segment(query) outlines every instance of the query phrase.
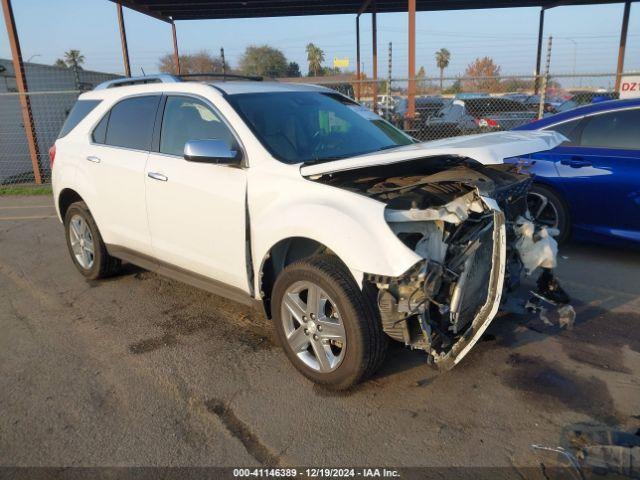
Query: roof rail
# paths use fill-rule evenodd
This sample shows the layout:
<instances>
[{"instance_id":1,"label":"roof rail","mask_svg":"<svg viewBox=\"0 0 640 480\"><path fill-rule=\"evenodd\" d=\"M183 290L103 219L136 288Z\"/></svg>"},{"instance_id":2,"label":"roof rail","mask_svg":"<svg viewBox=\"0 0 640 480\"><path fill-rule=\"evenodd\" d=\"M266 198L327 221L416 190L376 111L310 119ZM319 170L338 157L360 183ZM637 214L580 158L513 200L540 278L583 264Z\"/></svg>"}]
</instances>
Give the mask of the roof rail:
<instances>
[{"instance_id":1,"label":"roof rail","mask_svg":"<svg viewBox=\"0 0 640 480\"><path fill-rule=\"evenodd\" d=\"M180 78L170 74L159 74L157 75L150 75L134 77L128 77L111 80L103 82L97 85L93 90L99 90L117 87L153 83L172 83L181 82Z\"/></svg>"},{"instance_id":2,"label":"roof rail","mask_svg":"<svg viewBox=\"0 0 640 480\"><path fill-rule=\"evenodd\" d=\"M178 75L178 78L190 78L211 77L222 78L223 80L230 79L246 80L257 81L262 81L264 77L260 76L256 76L236 74L225 73L215 72L209 73L196 73L184 74Z\"/></svg>"}]
</instances>

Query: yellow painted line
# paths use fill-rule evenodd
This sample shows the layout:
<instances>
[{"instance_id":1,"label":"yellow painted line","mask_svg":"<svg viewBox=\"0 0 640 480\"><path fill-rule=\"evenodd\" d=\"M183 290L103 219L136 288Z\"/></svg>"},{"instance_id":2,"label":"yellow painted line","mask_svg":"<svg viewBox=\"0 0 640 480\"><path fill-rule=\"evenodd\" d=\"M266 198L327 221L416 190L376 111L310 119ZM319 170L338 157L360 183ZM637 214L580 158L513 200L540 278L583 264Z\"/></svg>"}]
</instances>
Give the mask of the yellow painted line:
<instances>
[{"instance_id":1,"label":"yellow painted line","mask_svg":"<svg viewBox=\"0 0 640 480\"><path fill-rule=\"evenodd\" d=\"M5 220L9 221L12 220L21 220L38 219L42 219L57 218L57 216L55 215L51 215L47 216L22 216L4 217L0 217L0 221Z\"/></svg>"},{"instance_id":2,"label":"yellow painted line","mask_svg":"<svg viewBox=\"0 0 640 480\"><path fill-rule=\"evenodd\" d=\"M54 206L52 205L31 205L27 206L0 206L0 209L19 209L38 208L54 208Z\"/></svg>"}]
</instances>

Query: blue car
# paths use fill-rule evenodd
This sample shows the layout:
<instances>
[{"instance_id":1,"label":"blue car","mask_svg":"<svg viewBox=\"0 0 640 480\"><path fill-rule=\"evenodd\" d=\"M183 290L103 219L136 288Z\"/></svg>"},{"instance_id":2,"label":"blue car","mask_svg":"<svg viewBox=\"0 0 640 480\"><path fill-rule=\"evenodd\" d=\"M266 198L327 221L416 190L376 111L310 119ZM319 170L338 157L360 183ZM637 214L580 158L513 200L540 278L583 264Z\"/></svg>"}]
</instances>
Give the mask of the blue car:
<instances>
[{"instance_id":1,"label":"blue car","mask_svg":"<svg viewBox=\"0 0 640 480\"><path fill-rule=\"evenodd\" d=\"M530 212L539 222L560 229L559 242L567 240L570 236L577 240L619 245L640 244L640 99L606 101L573 109L516 128L516 130L554 130L567 137L568 141L549 151L533 154L524 158L509 159L509 163L535 160L529 170L536 175L528 200Z\"/></svg>"}]
</instances>

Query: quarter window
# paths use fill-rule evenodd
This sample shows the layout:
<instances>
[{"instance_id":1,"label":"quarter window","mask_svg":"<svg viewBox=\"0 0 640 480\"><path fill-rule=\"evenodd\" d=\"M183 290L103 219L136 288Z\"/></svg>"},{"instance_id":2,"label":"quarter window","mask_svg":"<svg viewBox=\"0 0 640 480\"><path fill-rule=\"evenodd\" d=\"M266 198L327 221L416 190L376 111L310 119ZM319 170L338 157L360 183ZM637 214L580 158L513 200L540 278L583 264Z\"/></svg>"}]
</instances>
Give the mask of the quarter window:
<instances>
[{"instance_id":1,"label":"quarter window","mask_svg":"<svg viewBox=\"0 0 640 480\"><path fill-rule=\"evenodd\" d=\"M570 144L575 144L577 140L578 133L578 129L577 127L581 120L582 119L577 119L552 126L547 129L559 133L568 138Z\"/></svg>"},{"instance_id":2,"label":"quarter window","mask_svg":"<svg viewBox=\"0 0 640 480\"><path fill-rule=\"evenodd\" d=\"M104 144L106 140L106 135L109 118L109 113L107 113L95 128L92 134L92 138L95 143Z\"/></svg>"},{"instance_id":3,"label":"quarter window","mask_svg":"<svg viewBox=\"0 0 640 480\"><path fill-rule=\"evenodd\" d=\"M141 96L123 100L115 105L96 127L92 134L94 142L108 145L140 150L150 150L154 124L155 116L160 96Z\"/></svg>"},{"instance_id":4,"label":"quarter window","mask_svg":"<svg viewBox=\"0 0 640 480\"><path fill-rule=\"evenodd\" d=\"M169 96L166 102L163 117L160 140L160 153L182 156L185 143L190 140L196 140L215 139L224 141L232 149L235 145L235 140L232 133L216 112L203 102L195 98L182 96Z\"/></svg>"},{"instance_id":5,"label":"quarter window","mask_svg":"<svg viewBox=\"0 0 640 480\"><path fill-rule=\"evenodd\" d=\"M582 131L580 146L609 148L616 149L640 149L640 109L625 110L615 111L589 117Z\"/></svg>"}]
</instances>

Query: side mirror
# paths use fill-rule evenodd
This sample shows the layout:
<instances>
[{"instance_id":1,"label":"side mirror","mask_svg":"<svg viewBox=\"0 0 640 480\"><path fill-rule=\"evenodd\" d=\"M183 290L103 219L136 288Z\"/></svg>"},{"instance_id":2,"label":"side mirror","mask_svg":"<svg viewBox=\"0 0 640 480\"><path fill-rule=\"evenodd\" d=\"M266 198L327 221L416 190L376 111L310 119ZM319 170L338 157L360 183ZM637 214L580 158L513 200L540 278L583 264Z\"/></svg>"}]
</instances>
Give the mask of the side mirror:
<instances>
[{"instance_id":1,"label":"side mirror","mask_svg":"<svg viewBox=\"0 0 640 480\"><path fill-rule=\"evenodd\" d=\"M205 140L191 140L186 142L184 149L184 156L185 160L195 162L222 164L232 165L240 163L241 155L239 151L231 149L224 141L216 139L207 139Z\"/></svg>"}]
</instances>

